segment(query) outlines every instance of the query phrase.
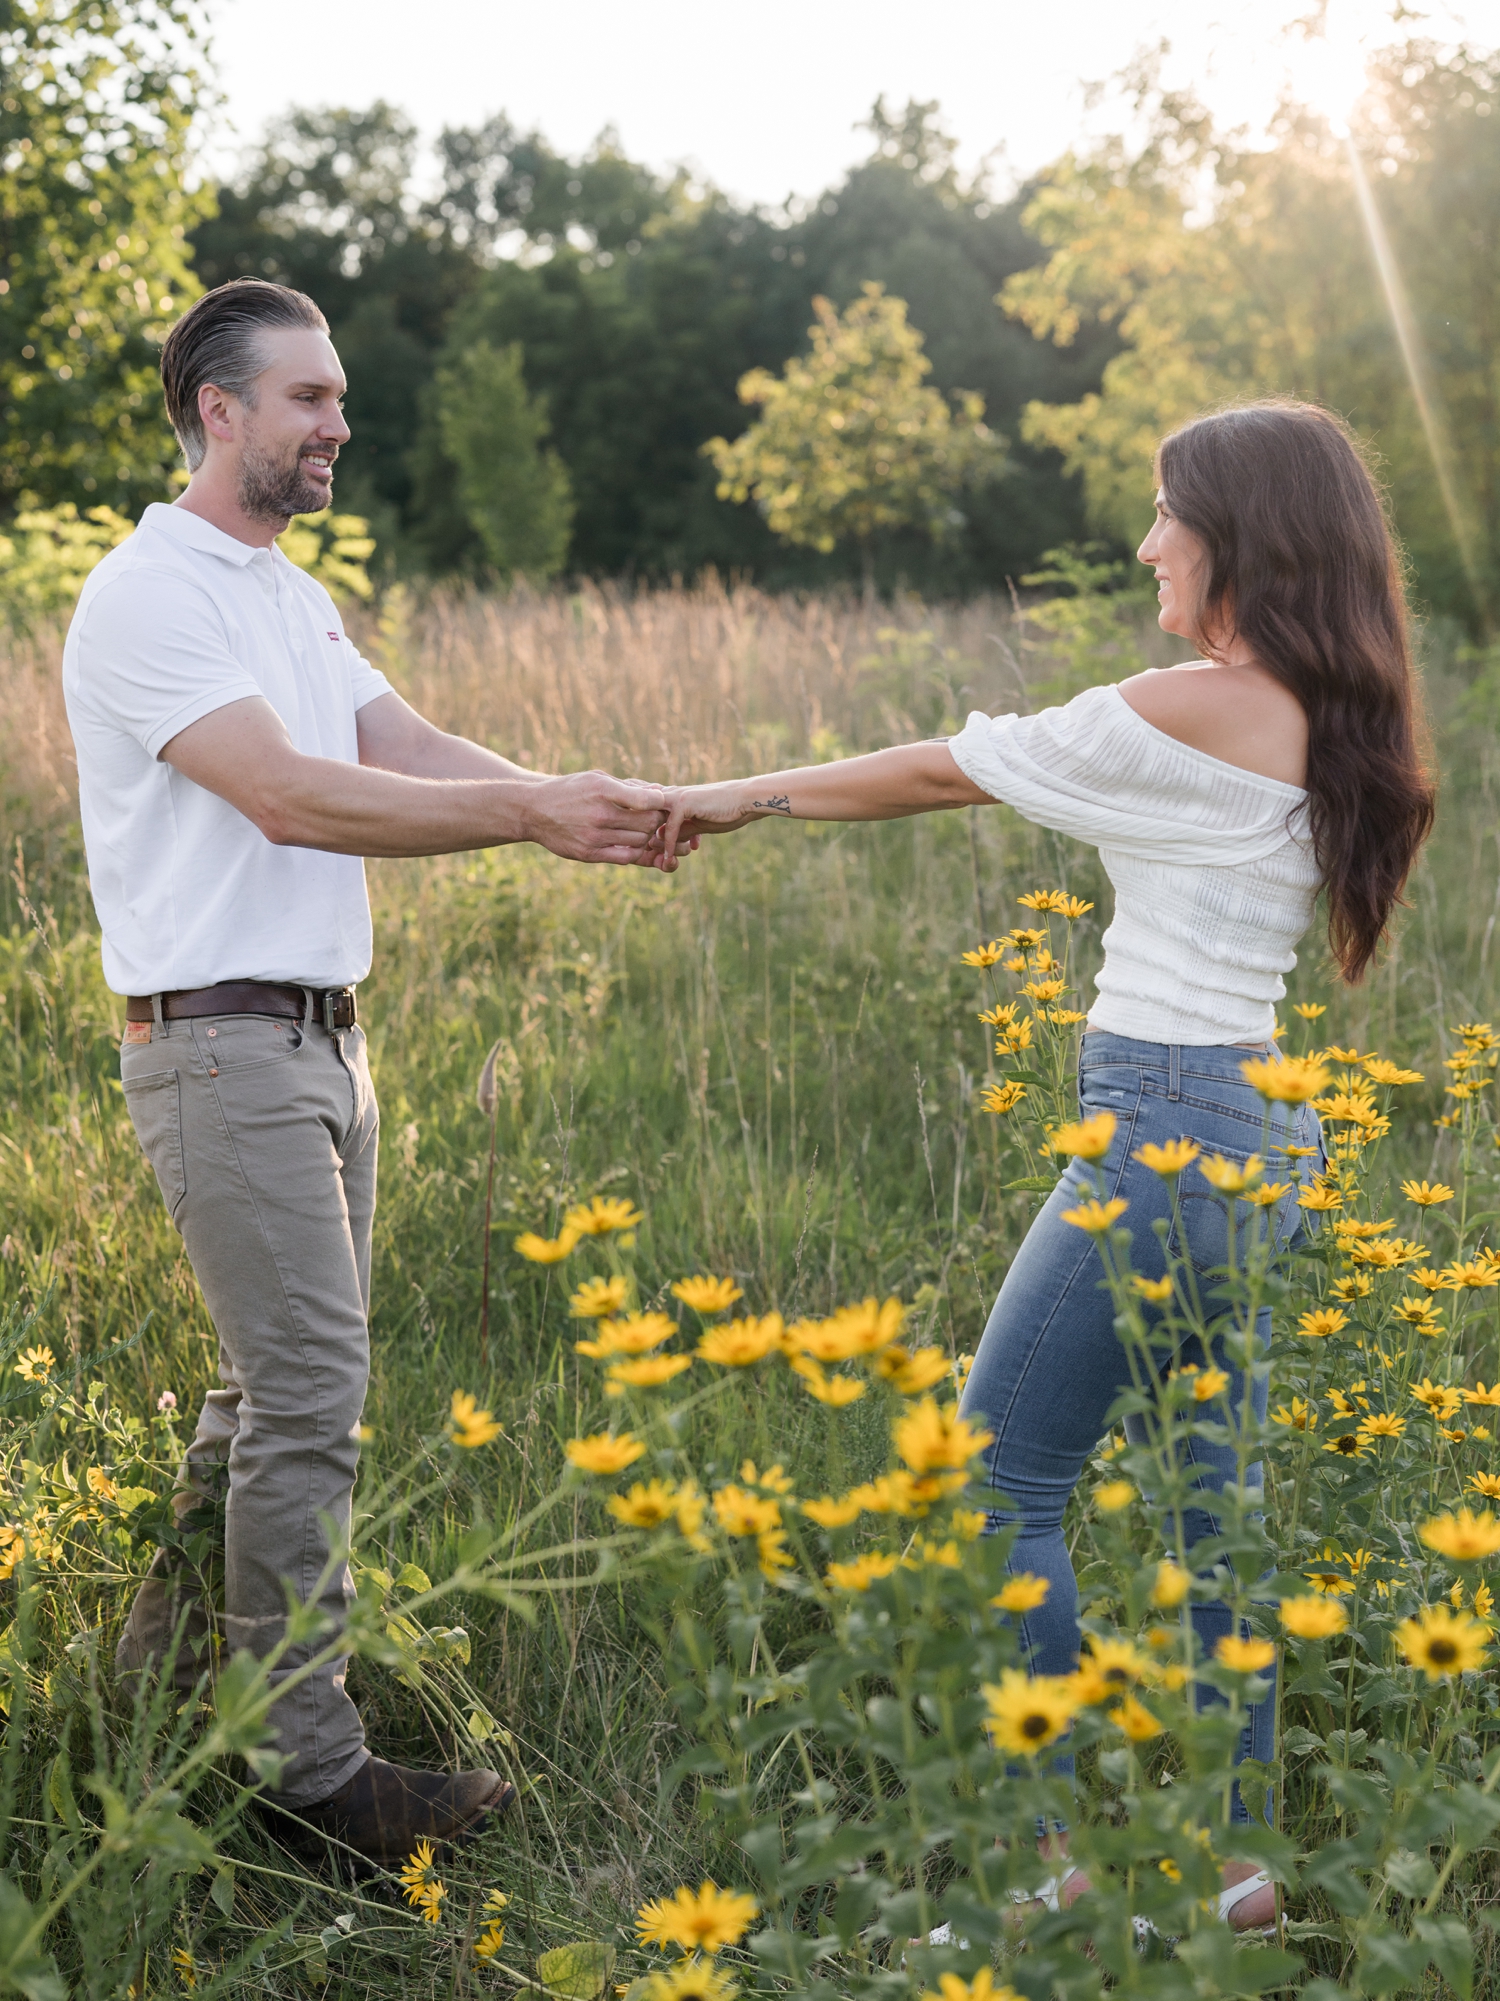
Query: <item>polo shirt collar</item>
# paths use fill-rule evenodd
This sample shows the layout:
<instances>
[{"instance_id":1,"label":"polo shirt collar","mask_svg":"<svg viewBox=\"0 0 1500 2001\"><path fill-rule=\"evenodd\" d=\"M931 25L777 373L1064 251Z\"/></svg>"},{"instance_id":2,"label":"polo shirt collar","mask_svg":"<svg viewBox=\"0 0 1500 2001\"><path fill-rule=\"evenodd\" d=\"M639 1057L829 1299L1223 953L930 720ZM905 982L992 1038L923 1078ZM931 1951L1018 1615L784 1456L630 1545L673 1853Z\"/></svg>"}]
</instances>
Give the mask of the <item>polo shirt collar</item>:
<instances>
[{"instance_id":1,"label":"polo shirt collar","mask_svg":"<svg viewBox=\"0 0 1500 2001\"><path fill-rule=\"evenodd\" d=\"M265 552L223 532L201 517L179 506L153 502L147 509L141 523L166 534L179 544L243 567Z\"/></svg>"}]
</instances>

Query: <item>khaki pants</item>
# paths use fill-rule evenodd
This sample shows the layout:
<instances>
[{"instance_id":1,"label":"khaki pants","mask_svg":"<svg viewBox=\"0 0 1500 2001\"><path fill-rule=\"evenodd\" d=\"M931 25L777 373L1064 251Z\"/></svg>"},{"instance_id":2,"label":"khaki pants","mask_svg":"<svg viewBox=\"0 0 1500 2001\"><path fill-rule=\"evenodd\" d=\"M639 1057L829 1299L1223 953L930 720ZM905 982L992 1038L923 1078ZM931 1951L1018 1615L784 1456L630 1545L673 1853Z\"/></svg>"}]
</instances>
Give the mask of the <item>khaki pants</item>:
<instances>
[{"instance_id":1,"label":"khaki pants","mask_svg":"<svg viewBox=\"0 0 1500 2001\"><path fill-rule=\"evenodd\" d=\"M319 1023L229 1015L154 1024L149 1041L126 1042L121 1053L122 1081L133 1123L185 1245L218 1335L220 1387L207 1395L183 1472L184 1485L212 1490L218 1465L228 1465L224 1565L225 1635L229 1648L264 1655L283 1635L288 1587L303 1604L315 1596L330 1553L320 1514L347 1536L368 1373L368 1304L379 1119L359 1027L328 1034ZM364 1761L364 1733L339 1661L282 1697L271 1713L287 1762L278 1793L291 1804L312 1804L334 1794ZM352 1584L343 1565L321 1591L320 1608L341 1623ZM273 1681L327 1643L287 1654ZM144 1591L131 1622L146 1619Z\"/></svg>"}]
</instances>

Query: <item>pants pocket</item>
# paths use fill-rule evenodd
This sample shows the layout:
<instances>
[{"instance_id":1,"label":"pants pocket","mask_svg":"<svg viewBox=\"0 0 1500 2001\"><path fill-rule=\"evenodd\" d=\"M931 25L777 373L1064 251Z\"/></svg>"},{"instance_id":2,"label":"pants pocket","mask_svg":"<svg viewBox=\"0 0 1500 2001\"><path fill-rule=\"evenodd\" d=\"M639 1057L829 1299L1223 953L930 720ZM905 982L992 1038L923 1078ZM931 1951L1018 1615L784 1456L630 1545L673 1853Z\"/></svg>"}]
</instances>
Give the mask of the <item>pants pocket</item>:
<instances>
[{"instance_id":1,"label":"pants pocket","mask_svg":"<svg viewBox=\"0 0 1500 2001\"><path fill-rule=\"evenodd\" d=\"M182 1137L179 1076L175 1069L124 1080L124 1096L142 1149L155 1174L164 1203L175 1224L186 1190Z\"/></svg>"}]
</instances>

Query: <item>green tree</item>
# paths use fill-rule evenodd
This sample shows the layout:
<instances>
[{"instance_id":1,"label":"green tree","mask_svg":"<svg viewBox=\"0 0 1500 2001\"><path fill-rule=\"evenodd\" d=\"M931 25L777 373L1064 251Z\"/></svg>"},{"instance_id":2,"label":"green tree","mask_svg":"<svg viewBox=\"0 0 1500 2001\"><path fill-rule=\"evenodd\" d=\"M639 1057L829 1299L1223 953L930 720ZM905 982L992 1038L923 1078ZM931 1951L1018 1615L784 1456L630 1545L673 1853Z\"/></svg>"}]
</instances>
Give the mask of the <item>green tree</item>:
<instances>
[{"instance_id":1,"label":"green tree","mask_svg":"<svg viewBox=\"0 0 1500 2001\"><path fill-rule=\"evenodd\" d=\"M212 203L210 193L189 187L193 126L206 94L195 60L202 20L193 0L0 0L0 514L69 504L86 510L103 503L132 512L164 493L177 449L161 415L155 352L169 324L200 289L188 263L187 231Z\"/></svg>"},{"instance_id":2,"label":"green tree","mask_svg":"<svg viewBox=\"0 0 1500 2001\"><path fill-rule=\"evenodd\" d=\"M714 438L704 448L719 474L721 498L755 502L774 533L792 542L827 552L847 538L859 545L868 569L872 539L882 532L914 527L939 540L963 522L957 503L969 482L998 464L1003 445L983 424L983 399L971 392L960 392L957 416L942 394L924 381L932 366L923 353L922 335L907 322L905 303L871 281L843 316L824 298L815 299L810 355L789 359L779 379L762 368L747 373L738 386L741 400L764 413L738 440Z\"/></svg>"},{"instance_id":3,"label":"green tree","mask_svg":"<svg viewBox=\"0 0 1500 2001\"><path fill-rule=\"evenodd\" d=\"M482 341L470 346L436 376L436 409L444 451L457 469L457 493L493 567L506 582L519 573L537 582L556 574L566 559L574 507L567 470L555 451L543 445L548 432L545 404L528 395L523 369L523 352L518 342L500 350Z\"/></svg>"}]
</instances>

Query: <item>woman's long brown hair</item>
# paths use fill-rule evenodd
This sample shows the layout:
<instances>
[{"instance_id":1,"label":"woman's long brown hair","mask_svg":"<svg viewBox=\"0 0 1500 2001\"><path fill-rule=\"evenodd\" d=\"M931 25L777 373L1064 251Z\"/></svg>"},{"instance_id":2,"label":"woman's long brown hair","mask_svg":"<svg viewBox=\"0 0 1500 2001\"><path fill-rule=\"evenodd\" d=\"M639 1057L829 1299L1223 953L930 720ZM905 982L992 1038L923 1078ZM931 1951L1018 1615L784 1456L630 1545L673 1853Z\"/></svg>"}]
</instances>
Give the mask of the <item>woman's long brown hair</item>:
<instances>
[{"instance_id":1,"label":"woman's long brown hair","mask_svg":"<svg viewBox=\"0 0 1500 2001\"><path fill-rule=\"evenodd\" d=\"M1300 701L1309 724L1307 775L1311 837L1327 891L1329 944L1347 982L1358 982L1370 963L1435 815L1435 790L1422 758L1423 723L1412 669L1402 569L1378 490L1348 429L1329 412L1311 404L1277 400L1235 407L1197 419L1162 441L1156 471L1167 511L1202 540L1208 552L1196 621L1207 658L1219 651L1202 632L1231 633Z\"/></svg>"}]
</instances>

